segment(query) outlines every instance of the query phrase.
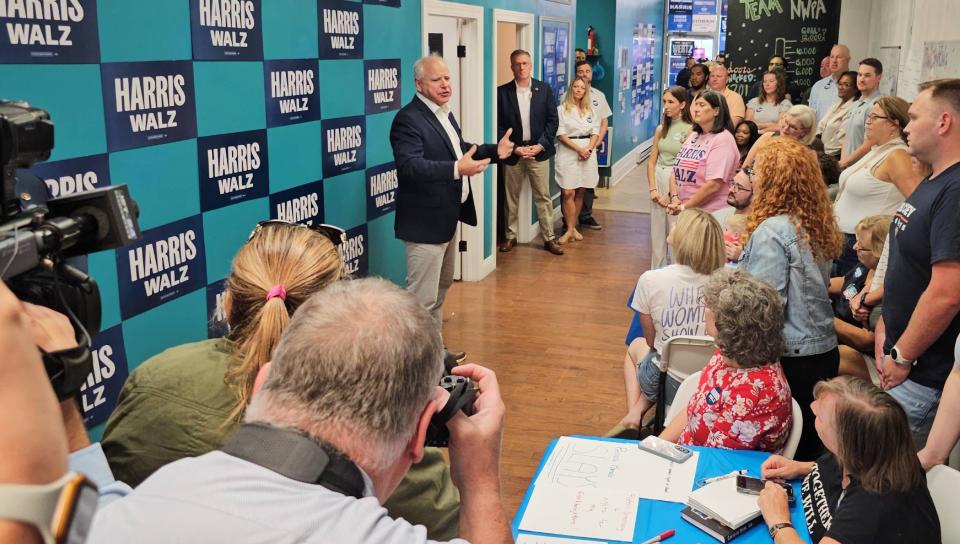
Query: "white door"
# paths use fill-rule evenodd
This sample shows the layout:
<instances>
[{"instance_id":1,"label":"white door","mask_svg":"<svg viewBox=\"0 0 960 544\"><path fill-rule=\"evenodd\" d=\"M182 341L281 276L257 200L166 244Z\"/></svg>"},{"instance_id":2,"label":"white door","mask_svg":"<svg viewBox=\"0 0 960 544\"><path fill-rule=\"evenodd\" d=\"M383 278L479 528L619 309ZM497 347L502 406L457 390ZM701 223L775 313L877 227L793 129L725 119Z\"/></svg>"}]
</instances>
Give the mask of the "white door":
<instances>
[{"instance_id":1,"label":"white door","mask_svg":"<svg viewBox=\"0 0 960 544\"><path fill-rule=\"evenodd\" d=\"M464 120L461 114L463 110L461 86L462 76L462 59L457 57L458 47L461 43L463 19L457 17L434 15L429 15L427 19L427 46L431 54L436 53L443 57L449 69L453 91L449 104L451 111L459 124L463 133L467 133L467 127L463 125ZM454 280L461 280L463 275L463 266L464 252L457 252ZM457 244L458 248L463 240L463 223L458 224L453 243ZM482 177L476 175L472 181L472 187L474 191L482 190ZM477 210L479 216L483 210Z\"/></svg>"}]
</instances>

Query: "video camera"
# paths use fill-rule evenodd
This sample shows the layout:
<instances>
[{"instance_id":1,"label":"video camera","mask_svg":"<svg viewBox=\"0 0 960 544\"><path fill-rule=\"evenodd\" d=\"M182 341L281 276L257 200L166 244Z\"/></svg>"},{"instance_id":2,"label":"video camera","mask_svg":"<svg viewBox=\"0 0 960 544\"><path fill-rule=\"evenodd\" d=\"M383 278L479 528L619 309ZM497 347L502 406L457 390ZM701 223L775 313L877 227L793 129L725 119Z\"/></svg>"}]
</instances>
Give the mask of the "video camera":
<instances>
[{"instance_id":1,"label":"video camera","mask_svg":"<svg viewBox=\"0 0 960 544\"><path fill-rule=\"evenodd\" d=\"M21 300L49 307L69 316L80 336L80 346L70 350L43 354L44 363L54 389L61 401L76 396L91 369L90 338L100 331L100 303L99 290L94 279L68 262L68 258L125 246L139 238L138 208L130 196L126 185L116 185L57 198L35 206L32 195L17 190L17 171L48 159L54 144L53 124L47 111L20 101L0 100L0 167L2 171L2 200L0 204L0 277Z\"/></svg>"}]
</instances>

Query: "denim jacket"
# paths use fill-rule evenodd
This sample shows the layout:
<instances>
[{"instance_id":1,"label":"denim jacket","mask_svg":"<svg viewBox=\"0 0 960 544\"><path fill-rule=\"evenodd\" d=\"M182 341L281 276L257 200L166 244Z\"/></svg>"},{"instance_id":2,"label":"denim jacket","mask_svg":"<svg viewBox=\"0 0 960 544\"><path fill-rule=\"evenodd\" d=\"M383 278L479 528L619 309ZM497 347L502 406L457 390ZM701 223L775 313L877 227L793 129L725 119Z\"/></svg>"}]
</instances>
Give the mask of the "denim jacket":
<instances>
[{"instance_id":1,"label":"denim jacket","mask_svg":"<svg viewBox=\"0 0 960 544\"><path fill-rule=\"evenodd\" d=\"M740 267L755 276L771 283L779 292L785 304L785 317L784 334L786 345L784 356L793 357L822 354L838 346L833 319L832 307L827 288L829 283L829 262L816 262L808 245L799 239L796 227L788 215L778 215L764 220L752 234L743 252Z\"/></svg>"}]
</instances>

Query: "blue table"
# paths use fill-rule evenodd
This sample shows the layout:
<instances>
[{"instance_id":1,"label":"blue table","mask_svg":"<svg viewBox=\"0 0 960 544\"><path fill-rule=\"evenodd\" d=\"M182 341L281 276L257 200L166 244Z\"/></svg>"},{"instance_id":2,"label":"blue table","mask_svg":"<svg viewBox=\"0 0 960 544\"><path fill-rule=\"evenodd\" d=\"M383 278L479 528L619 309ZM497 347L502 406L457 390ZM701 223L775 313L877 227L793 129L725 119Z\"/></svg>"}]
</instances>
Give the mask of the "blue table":
<instances>
[{"instance_id":1,"label":"blue table","mask_svg":"<svg viewBox=\"0 0 960 544\"><path fill-rule=\"evenodd\" d=\"M639 501L634 537L634 542L640 543L670 529L676 530L675 536L668 540L667 544L717 544L717 540L681 518L680 513L685 504L644 499ZM771 454L763 452L728 450L700 447L690 447L700 453L694 481L698 482L705 478L718 476L740 469L747 469L750 476L760 477L760 465ZM557 443L556 438L548 447L535 474L514 520L512 530L515 539L520 534L519 527L534 488L533 484ZM791 521L806 541L810 541L801 505L800 482L793 482L797 502L791 509ZM765 524L761 523L733 541L738 544L762 543L767 544L771 542ZM601 441L635 443L636 441L586 436L576 437Z\"/></svg>"}]
</instances>

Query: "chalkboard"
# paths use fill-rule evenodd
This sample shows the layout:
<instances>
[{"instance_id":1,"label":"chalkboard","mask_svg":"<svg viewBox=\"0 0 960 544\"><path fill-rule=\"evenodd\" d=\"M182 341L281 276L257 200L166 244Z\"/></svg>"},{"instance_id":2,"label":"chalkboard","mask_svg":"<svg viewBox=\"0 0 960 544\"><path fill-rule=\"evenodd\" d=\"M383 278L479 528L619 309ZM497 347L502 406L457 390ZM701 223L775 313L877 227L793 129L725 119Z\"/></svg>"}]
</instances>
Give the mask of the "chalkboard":
<instances>
[{"instance_id":1,"label":"chalkboard","mask_svg":"<svg viewBox=\"0 0 960 544\"><path fill-rule=\"evenodd\" d=\"M787 62L787 77L802 90L807 88L820 79L819 68L821 60L829 55L831 47L837 43L841 0L730 0L728 10L726 50L729 58L730 74L729 87L746 96L750 86L759 79L766 68L768 59L775 54L783 56Z\"/></svg>"}]
</instances>

